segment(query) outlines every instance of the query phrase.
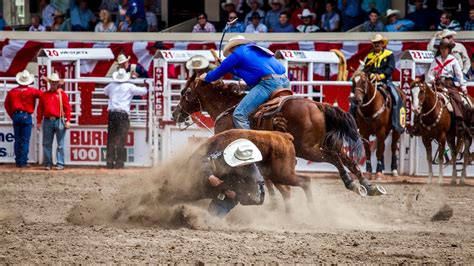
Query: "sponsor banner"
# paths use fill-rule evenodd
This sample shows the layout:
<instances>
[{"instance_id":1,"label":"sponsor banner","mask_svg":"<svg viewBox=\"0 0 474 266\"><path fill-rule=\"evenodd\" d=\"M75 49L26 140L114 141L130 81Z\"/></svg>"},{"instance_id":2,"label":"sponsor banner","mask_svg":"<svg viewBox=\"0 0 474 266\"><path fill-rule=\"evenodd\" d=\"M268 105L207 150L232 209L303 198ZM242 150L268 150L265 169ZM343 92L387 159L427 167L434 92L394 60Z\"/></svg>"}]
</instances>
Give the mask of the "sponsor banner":
<instances>
[{"instance_id":1,"label":"sponsor banner","mask_svg":"<svg viewBox=\"0 0 474 266\"><path fill-rule=\"evenodd\" d=\"M65 156L66 164L75 165L106 165L107 139L108 135L107 128L102 128L98 127L94 128L73 128L67 131L65 142ZM150 166L152 163L150 145L145 141L146 137L146 129L132 128L128 133L125 146L127 153L126 165L133 166Z\"/></svg>"},{"instance_id":2,"label":"sponsor banner","mask_svg":"<svg viewBox=\"0 0 474 266\"><path fill-rule=\"evenodd\" d=\"M14 138L14 134L13 125L0 125L0 163L15 163L14 144L15 139ZM29 153L28 158L31 163L37 162L38 158L37 157L37 149L38 145L36 145L37 141L37 138L35 133L35 129L33 127L30 142ZM35 127L35 125L32 126Z\"/></svg>"}]
</instances>

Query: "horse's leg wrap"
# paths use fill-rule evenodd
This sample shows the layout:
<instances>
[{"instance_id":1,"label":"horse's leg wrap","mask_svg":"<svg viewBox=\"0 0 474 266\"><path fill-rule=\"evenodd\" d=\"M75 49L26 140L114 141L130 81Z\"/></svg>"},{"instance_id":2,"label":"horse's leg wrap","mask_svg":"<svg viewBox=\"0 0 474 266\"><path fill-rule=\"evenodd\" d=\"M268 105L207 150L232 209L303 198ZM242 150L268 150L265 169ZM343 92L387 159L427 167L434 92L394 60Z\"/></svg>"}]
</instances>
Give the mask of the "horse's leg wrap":
<instances>
[{"instance_id":1,"label":"horse's leg wrap","mask_svg":"<svg viewBox=\"0 0 474 266\"><path fill-rule=\"evenodd\" d=\"M383 172L385 170L384 165L384 159L382 156L381 160L379 160L377 161L377 165L376 172L379 173Z\"/></svg>"},{"instance_id":2,"label":"horse's leg wrap","mask_svg":"<svg viewBox=\"0 0 474 266\"><path fill-rule=\"evenodd\" d=\"M340 172L340 176L345 186L348 190L353 190L355 185L354 186L353 180L345 170L342 172Z\"/></svg>"}]
</instances>

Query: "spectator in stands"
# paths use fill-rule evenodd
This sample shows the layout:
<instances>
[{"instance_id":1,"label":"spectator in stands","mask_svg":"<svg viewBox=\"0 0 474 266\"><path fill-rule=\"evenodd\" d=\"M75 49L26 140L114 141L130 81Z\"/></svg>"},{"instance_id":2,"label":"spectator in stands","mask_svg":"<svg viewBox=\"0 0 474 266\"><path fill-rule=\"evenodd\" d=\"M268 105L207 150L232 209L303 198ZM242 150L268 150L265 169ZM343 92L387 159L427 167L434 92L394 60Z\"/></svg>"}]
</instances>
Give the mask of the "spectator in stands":
<instances>
[{"instance_id":1,"label":"spectator in stands","mask_svg":"<svg viewBox=\"0 0 474 266\"><path fill-rule=\"evenodd\" d=\"M414 22L414 30L419 31L426 31L433 30L436 28L437 20L434 13L430 10L423 7L423 0L415 0L414 5L415 3L415 10L407 15L407 19L408 19Z\"/></svg>"},{"instance_id":2,"label":"spectator in stands","mask_svg":"<svg viewBox=\"0 0 474 266\"><path fill-rule=\"evenodd\" d=\"M125 1L127 4L127 9L123 8L119 11L120 15L125 15L125 19L128 15L129 19L128 24L131 32L145 32L148 30L148 26L146 18L145 10L144 5L144 0L129 0Z\"/></svg>"},{"instance_id":3,"label":"spectator in stands","mask_svg":"<svg viewBox=\"0 0 474 266\"><path fill-rule=\"evenodd\" d=\"M108 84L104 89L104 94L109 97L108 104L108 133L106 159L106 167L110 169L119 169L123 168L127 158L127 152L125 148L125 145L130 124L129 115L131 102L134 96L141 96L147 94L147 89L143 87L138 87L131 83L127 82L130 78L130 74L123 68L119 68L112 76L115 82Z\"/></svg>"},{"instance_id":4,"label":"spectator in stands","mask_svg":"<svg viewBox=\"0 0 474 266\"><path fill-rule=\"evenodd\" d=\"M65 14L58 10L56 10L53 16L54 21L51 27L51 31L71 31L71 27L69 18L67 21L65 18Z\"/></svg>"},{"instance_id":5,"label":"spectator in stands","mask_svg":"<svg viewBox=\"0 0 474 266\"><path fill-rule=\"evenodd\" d=\"M89 31L91 28L92 23L95 23L97 19L90 9L88 7L88 0L80 0L80 2L79 6L74 3L72 7L70 12L71 16L71 27L72 31Z\"/></svg>"},{"instance_id":6,"label":"spectator in stands","mask_svg":"<svg viewBox=\"0 0 474 266\"><path fill-rule=\"evenodd\" d=\"M241 33L245 31L245 25L242 23L238 21L228 27L227 32L234 32ZM237 18L238 18L238 14L234 11L232 11L229 13L228 22L234 21L233 20Z\"/></svg>"},{"instance_id":7,"label":"spectator in stands","mask_svg":"<svg viewBox=\"0 0 474 266\"><path fill-rule=\"evenodd\" d=\"M146 10L145 16L146 14L146 19L148 26L148 32L156 32L158 29L158 22L156 14L152 12L151 5L152 4L146 4L145 7L145 12Z\"/></svg>"},{"instance_id":8,"label":"spectator in stands","mask_svg":"<svg viewBox=\"0 0 474 266\"><path fill-rule=\"evenodd\" d=\"M111 19L111 15L109 11L105 9L102 9L99 14L99 17L101 21L95 26L95 32L116 32L117 30L117 28L115 24Z\"/></svg>"},{"instance_id":9,"label":"spectator in stands","mask_svg":"<svg viewBox=\"0 0 474 266\"><path fill-rule=\"evenodd\" d=\"M245 30L245 33L264 33L268 32L268 31L267 27L263 24L262 25L261 20L262 18L258 12L254 12L250 17L249 19L251 22L252 23L248 24Z\"/></svg>"},{"instance_id":10,"label":"spectator in stands","mask_svg":"<svg viewBox=\"0 0 474 266\"><path fill-rule=\"evenodd\" d=\"M376 9L379 13L380 14L385 14L391 7L391 0L362 0L361 8L367 15L372 9Z\"/></svg>"},{"instance_id":11,"label":"spectator in stands","mask_svg":"<svg viewBox=\"0 0 474 266\"><path fill-rule=\"evenodd\" d=\"M56 9L54 7L50 2L50 0L42 0L40 4L43 8L41 14L42 20L42 24L46 29L47 30L51 30L52 25L54 21L53 20L53 16Z\"/></svg>"},{"instance_id":12,"label":"spectator in stands","mask_svg":"<svg viewBox=\"0 0 474 266\"><path fill-rule=\"evenodd\" d=\"M303 24L302 24L297 27L297 31L303 33L319 32L320 28L316 25L314 25L312 21L314 21L316 17L316 14L310 11L308 10L310 9L306 9L301 12L303 13L298 15L301 20L302 20Z\"/></svg>"},{"instance_id":13,"label":"spectator in stands","mask_svg":"<svg viewBox=\"0 0 474 266\"><path fill-rule=\"evenodd\" d=\"M224 12L221 12L221 21L224 21L230 16L231 12L235 12L240 19L242 19L244 18L241 13L237 11L236 1L234 0L227 0L223 3L221 3L221 7ZM237 0L237 2L240 2L242 0Z\"/></svg>"},{"instance_id":14,"label":"spectator in stands","mask_svg":"<svg viewBox=\"0 0 474 266\"><path fill-rule=\"evenodd\" d=\"M125 15L124 18L124 20L119 23L117 30L119 32L130 32L131 30L131 20L129 16L127 15Z\"/></svg>"},{"instance_id":15,"label":"spectator in stands","mask_svg":"<svg viewBox=\"0 0 474 266\"><path fill-rule=\"evenodd\" d=\"M301 14L303 13L304 9L308 9L311 12L315 14L314 10L313 9L309 7L308 0L298 0L299 8L295 9L291 15L291 19L290 23L296 28L300 25L304 23L303 22L301 19ZM316 15L315 17L311 23L311 24L315 24L316 22Z\"/></svg>"},{"instance_id":16,"label":"spectator in stands","mask_svg":"<svg viewBox=\"0 0 474 266\"><path fill-rule=\"evenodd\" d=\"M129 31L128 27L125 27L130 23L126 22L126 10L127 10L129 5L128 0L121 0L121 2L118 6L118 10L116 18L116 24L118 28L118 31L122 32L121 27L122 24L126 30L123 30L123 32Z\"/></svg>"},{"instance_id":17,"label":"spectator in stands","mask_svg":"<svg viewBox=\"0 0 474 266\"><path fill-rule=\"evenodd\" d=\"M36 15L31 18L31 26L29 27L29 31L32 32L42 32L46 31L46 28L42 25L41 24L41 18L38 16Z\"/></svg>"},{"instance_id":18,"label":"spectator in stands","mask_svg":"<svg viewBox=\"0 0 474 266\"><path fill-rule=\"evenodd\" d=\"M254 14L255 12L259 13L260 17L263 18L265 17L265 13L261 8L263 5L263 0L246 0L247 5L250 7L251 7L251 11L247 13L247 14L245 17L245 21L246 25L248 25L252 22L251 18Z\"/></svg>"},{"instance_id":19,"label":"spectator in stands","mask_svg":"<svg viewBox=\"0 0 474 266\"><path fill-rule=\"evenodd\" d=\"M469 20L465 22L464 26L464 30L469 31L474 31L474 6L470 8L469 15Z\"/></svg>"},{"instance_id":20,"label":"spectator in stands","mask_svg":"<svg viewBox=\"0 0 474 266\"><path fill-rule=\"evenodd\" d=\"M37 111L37 125L38 129L42 129L43 157L45 170L50 170L53 164L52 157L52 149L54 136L56 135L57 146L56 159L57 161L56 170L63 170L65 166L64 158L64 141L67 129L70 128L71 112L71 108L67 94L59 86L64 83L57 73L53 73L52 75L44 79L49 83L50 89L42 94L39 101Z\"/></svg>"},{"instance_id":21,"label":"spectator in stands","mask_svg":"<svg viewBox=\"0 0 474 266\"><path fill-rule=\"evenodd\" d=\"M379 20L379 15L378 11L374 8L369 13L369 19L365 22L363 23L362 27L362 31L367 32L379 32L384 31L384 26L382 22L380 21Z\"/></svg>"},{"instance_id":22,"label":"spectator in stands","mask_svg":"<svg viewBox=\"0 0 474 266\"><path fill-rule=\"evenodd\" d=\"M208 18L207 14L203 12L204 13L199 13L197 17L197 22L198 22L193 28L192 32L195 33L203 33L216 32L215 28L213 24L207 21L209 19Z\"/></svg>"},{"instance_id":23,"label":"spectator in stands","mask_svg":"<svg viewBox=\"0 0 474 266\"><path fill-rule=\"evenodd\" d=\"M360 0L338 0L338 9L341 11L342 15L342 31L347 31L359 25L360 23L360 11L359 13L360 5Z\"/></svg>"},{"instance_id":24,"label":"spectator in stands","mask_svg":"<svg viewBox=\"0 0 474 266\"><path fill-rule=\"evenodd\" d=\"M32 126L32 118L31 114L34 113L36 101L41 96L42 92L35 88L29 86L34 80L34 76L29 71L25 70L16 75L16 80L19 85L8 92L4 103L5 110L13 122L14 134L14 150L16 166L20 168L27 167L29 148Z\"/></svg>"},{"instance_id":25,"label":"spectator in stands","mask_svg":"<svg viewBox=\"0 0 474 266\"><path fill-rule=\"evenodd\" d=\"M451 54L455 57L462 70L466 76L470 67L470 63L469 56L465 47L462 43L455 42L455 36L458 34L454 31L445 29L442 31L436 32L428 44L427 49L432 51L435 53L437 52L437 48L435 46L436 39L438 38L442 40L447 39L450 43L454 43L454 48L452 48Z\"/></svg>"},{"instance_id":26,"label":"spectator in stands","mask_svg":"<svg viewBox=\"0 0 474 266\"><path fill-rule=\"evenodd\" d=\"M118 69L122 68L126 70L130 74L132 79L139 78L148 78L148 74L147 72L142 65L138 64L131 64L129 63L130 57L129 55L128 57L123 54L119 54L117 58Z\"/></svg>"},{"instance_id":27,"label":"spectator in stands","mask_svg":"<svg viewBox=\"0 0 474 266\"><path fill-rule=\"evenodd\" d=\"M474 54L473 54L470 59L471 66L470 67L467 75L469 79L469 81L474 81Z\"/></svg>"},{"instance_id":28,"label":"spectator in stands","mask_svg":"<svg viewBox=\"0 0 474 266\"><path fill-rule=\"evenodd\" d=\"M448 11L443 11L440 18L440 23L437 28L438 31L440 31L444 29L447 29L455 31L459 31L461 30L461 26L459 22L453 19L452 18L452 13Z\"/></svg>"},{"instance_id":29,"label":"spectator in stands","mask_svg":"<svg viewBox=\"0 0 474 266\"><path fill-rule=\"evenodd\" d=\"M3 15L4 14L0 13L0 31L4 30L7 25L7 24L4 18L3 19Z\"/></svg>"},{"instance_id":30,"label":"spectator in stands","mask_svg":"<svg viewBox=\"0 0 474 266\"><path fill-rule=\"evenodd\" d=\"M295 28L289 23L290 19L290 15L289 13L284 11L285 12L281 12L279 18L279 23L275 27L273 30L273 32L295 32Z\"/></svg>"},{"instance_id":31,"label":"spectator in stands","mask_svg":"<svg viewBox=\"0 0 474 266\"><path fill-rule=\"evenodd\" d=\"M395 9L396 10L388 9L387 12L387 19L388 23L385 27L385 31L390 32L401 32L413 30L414 24L411 20L403 19L399 20L400 11Z\"/></svg>"},{"instance_id":32,"label":"spectator in stands","mask_svg":"<svg viewBox=\"0 0 474 266\"><path fill-rule=\"evenodd\" d=\"M340 23L340 19L339 15L335 12L334 7L335 7L333 2L331 1L330 1L326 3L326 13L323 14L321 20L320 24L322 29L327 32L331 32L338 31Z\"/></svg>"},{"instance_id":33,"label":"spectator in stands","mask_svg":"<svg viewBox=\"0 0 474 266\"><path fill-rule=\"evenodd\" d=\"M269 32L273 32L275 27L279 24L279 16L282 11L283 7L283 0L269 0L269 4L271 5L272 9L267 12L264 21L264 23L267 27Z\"/></svg>"},{"instance_id":34,"label":"spectator in stands","mask_svg":"<svg viewBox=\"0 0 474 266\"><path fill-rule=\"evenodd\" d=\"M102 0L100 6L99 4L99 8L100 10L105 9L112 13L113 12L117 12L119 9L119 0Z\"/></svg>"},{"instance_id":35,"label":"spectator in stands","mask_svg":"<svg viewBox=\"0 0 474 266\"><path fill-rule=\"evenodd\" d=\"M291 17L291 13L298 7L297 2L296 0L284 0L285 3L283 7L283 11L289 13Z\"/></svg>"}]
</instances>

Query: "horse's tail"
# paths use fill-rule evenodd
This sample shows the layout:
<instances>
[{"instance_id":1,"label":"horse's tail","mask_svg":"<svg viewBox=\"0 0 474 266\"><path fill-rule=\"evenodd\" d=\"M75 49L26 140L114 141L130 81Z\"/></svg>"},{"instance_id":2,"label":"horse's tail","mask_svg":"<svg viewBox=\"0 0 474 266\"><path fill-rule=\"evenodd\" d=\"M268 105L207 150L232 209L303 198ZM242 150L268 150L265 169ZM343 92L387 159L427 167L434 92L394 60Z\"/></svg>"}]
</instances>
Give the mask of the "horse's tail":
<instances>
[{"instance_id":1,"label":"horse's tail","mask_svg":"<svg viewBox=\"0 0 474 266\"><path fill-rule=\"evenodd\" d=\"M328 148L326 149L341 151L343 147L344 141L346 142L349 147L350 156L356 158L356 160L360 159L364 151L363 148L363 143L360 135L358 131L356 122L352 115L343 111L338 107L334 107L327 104L322 104L320 108L324 113L326 129L327 132L323 143L323 147Z\"/></svg>"}]
</instances>

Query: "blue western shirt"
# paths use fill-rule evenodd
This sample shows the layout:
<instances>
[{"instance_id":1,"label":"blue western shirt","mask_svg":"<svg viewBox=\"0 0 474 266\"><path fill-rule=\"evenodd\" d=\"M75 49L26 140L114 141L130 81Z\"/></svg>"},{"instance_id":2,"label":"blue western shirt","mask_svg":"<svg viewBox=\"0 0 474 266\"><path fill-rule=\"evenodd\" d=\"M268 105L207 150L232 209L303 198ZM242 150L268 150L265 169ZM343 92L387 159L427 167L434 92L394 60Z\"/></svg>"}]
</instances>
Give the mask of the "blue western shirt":
<instances>
[{"instance_id":1,"label":"blue western shirt","mask_svg":"<svg viewBox=\"0 0 474 266\"><path fill-rule=\"evenodd\" d=\"M246 83L248 85L252 87L259 83L262 77L267 75L276 74L280 75L285 73L285 68L274 56L263 50L254 44L246 44L238 47L223 61L221 65L207 74L205 81L210 82L217 80L225 74L229 72L243 79Z\"/></svg>"}]
</instances>

